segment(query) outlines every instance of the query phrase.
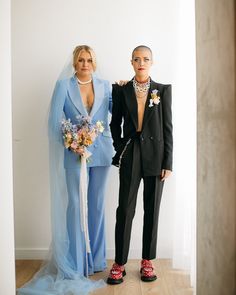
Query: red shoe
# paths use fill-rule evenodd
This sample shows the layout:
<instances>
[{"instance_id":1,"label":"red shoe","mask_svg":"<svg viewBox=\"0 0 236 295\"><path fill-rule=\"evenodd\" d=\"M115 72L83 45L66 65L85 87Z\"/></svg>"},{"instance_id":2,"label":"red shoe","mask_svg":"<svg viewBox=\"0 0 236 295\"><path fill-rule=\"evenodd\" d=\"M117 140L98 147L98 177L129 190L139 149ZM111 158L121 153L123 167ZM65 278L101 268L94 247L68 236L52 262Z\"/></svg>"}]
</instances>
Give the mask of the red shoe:
<instances>
[{"instance_id":1,"label":"red shoe","mask_svg":"<svg viewBox=\"0 0 236 295\"><path fill-rule=\"evenodd\" d=\"M141 275L141 280L146 282L150 282L156 280L157 278L156 274L154 273L154 269L151 261L149 260L145 260L144 258L141 262L141 267L140 271Z\"/></svg>"},{"instance_id":2,"label":"red shoe","mask_svg":"<svg viewBox=\"0 0 236 295\"><path fill-rule=\"evenodd\" d=\"M126 273L124 265L119 265L116 263L114 263L110 271L109 278L108 276L107 283L112 285L117 284L119 284L123 282L123 276L127 275L126 274Z\"/></svg>"}]
</instances>

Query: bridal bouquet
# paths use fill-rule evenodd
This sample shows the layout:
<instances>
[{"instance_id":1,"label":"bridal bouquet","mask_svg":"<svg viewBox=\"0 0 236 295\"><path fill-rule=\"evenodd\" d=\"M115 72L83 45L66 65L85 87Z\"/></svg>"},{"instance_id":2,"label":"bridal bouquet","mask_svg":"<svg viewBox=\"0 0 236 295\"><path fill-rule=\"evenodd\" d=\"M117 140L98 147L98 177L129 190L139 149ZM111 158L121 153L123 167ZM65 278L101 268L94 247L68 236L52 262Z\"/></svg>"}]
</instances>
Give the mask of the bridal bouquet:
<instances>
[{"instance_id":1,"label":"bridal bouquet","mask_svg":"<svg viewBox=\"0 0 236 295\"><path fill-rule=\"evenodd\" d=\"M62 122L62 133L65 147L75 153L79 154L81 150L87 151L86 150L86 148L92 144L94 142L98 135L104 131L104 129L103 125L101 121L97 121L94 125L91 121L91 117L79 116L77 118L77 124L72 124L72 123L70 119L63 119Z\"/></svg>"}]
</instances>

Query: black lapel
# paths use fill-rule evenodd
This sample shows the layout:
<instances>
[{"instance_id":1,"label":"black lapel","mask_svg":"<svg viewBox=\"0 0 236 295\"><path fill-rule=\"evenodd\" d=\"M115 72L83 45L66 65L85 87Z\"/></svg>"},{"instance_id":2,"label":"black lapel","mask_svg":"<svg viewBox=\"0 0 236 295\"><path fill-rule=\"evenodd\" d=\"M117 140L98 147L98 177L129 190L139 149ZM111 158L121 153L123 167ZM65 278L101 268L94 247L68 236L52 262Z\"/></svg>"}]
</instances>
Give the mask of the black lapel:
<instances>
[{"instance_id":1,"label":"black lapel","mask_svg":"<svg viewBox=\"0 0 236 295\"><path fill-rule=\"evenodd\" d=\"M132 80L131 80L124 86L123 90L126 104L132 119L136 129L137 131L138 126L138 122L137 107L137 103Z\"/></svg>"},{"instance_id":2,"label":"black lapel","mask_svg":"<svg viewBox=\"0 0 236 295\"><path fill-rule=\"evenodd\" d=\"M150 82L150 87L148 92L147 101L146 101L144 114L143 123L142 129L144 129L145 126L151 117L151 116L157 106L158 108L159 106L154 104L152 107L149 107L149 105L151 97L151 92L155 89L159 90L160 91L160 89L158 89L158 87L157 83L155 83L152 79Z\"/></svg>"}]
</instances>

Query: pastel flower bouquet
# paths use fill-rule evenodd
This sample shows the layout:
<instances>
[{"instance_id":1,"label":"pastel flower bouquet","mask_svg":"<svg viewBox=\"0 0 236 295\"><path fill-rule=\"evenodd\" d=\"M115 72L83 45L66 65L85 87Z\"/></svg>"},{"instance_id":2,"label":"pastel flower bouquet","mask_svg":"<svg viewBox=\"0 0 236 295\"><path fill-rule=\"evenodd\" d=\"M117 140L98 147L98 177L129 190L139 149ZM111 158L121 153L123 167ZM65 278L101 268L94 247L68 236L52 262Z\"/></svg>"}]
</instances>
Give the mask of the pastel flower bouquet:
<instances>
[{"instance_id":1,"label":"pastel flower bouquet","mask_svg":"<svg viewBox=\"0 0 236 295\"><path fill-rule=\"evenodd\" d=\"M69 119L63 119L62 122L62 134L65 148L68 149L73 152L80 155L82 151L86 152L86 148L92 144L93 144L98 135L104 131L103 123L101 121L97 121L94 125L91 121L91 117L79 116L75 119L77 119L77 124L72 124L71 120Z\"/></svg>"}]
</instances>

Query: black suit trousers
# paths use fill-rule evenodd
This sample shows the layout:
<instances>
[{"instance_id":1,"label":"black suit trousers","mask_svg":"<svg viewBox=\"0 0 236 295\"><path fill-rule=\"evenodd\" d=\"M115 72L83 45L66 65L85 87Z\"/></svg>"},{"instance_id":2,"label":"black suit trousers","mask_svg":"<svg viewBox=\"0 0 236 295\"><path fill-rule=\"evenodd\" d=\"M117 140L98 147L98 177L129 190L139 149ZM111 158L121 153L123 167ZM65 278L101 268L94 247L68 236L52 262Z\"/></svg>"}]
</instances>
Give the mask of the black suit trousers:
<instances>
[{"instance_id":1,"label":"black suit trousers","mask_svg":"<svg viewBox=\"0 0 236 295\"><path fill-rule=\"evenodd\" d=\"M140 140L138 136L128 144L122 156L120 167L120 179L119 198L119 202L116 214L115 243L116 248L115 261L120 265L127 263L129 249L133 217L134 217L139 186L142 179L144 183L143 200L144 211L143 224L142 253L142 258L150 260L156 257L157 234L159 210L164 182L160 181L160 176L143 176L141 159Z\"/></svg>"}]
</instances>

